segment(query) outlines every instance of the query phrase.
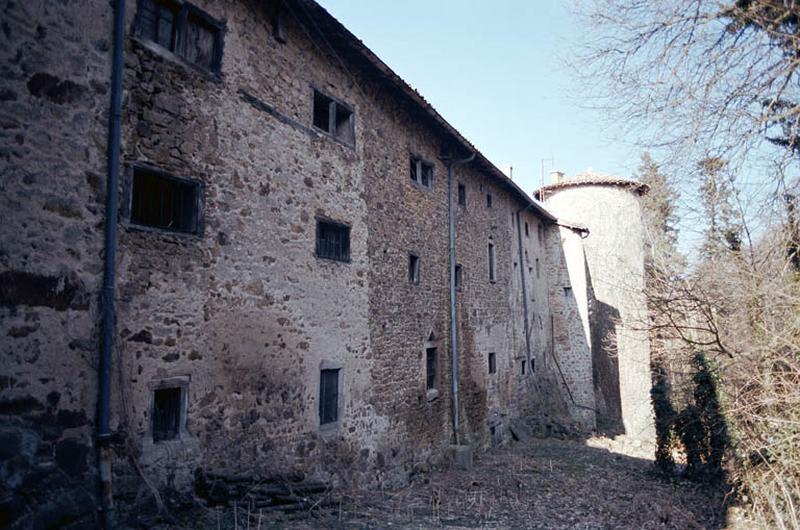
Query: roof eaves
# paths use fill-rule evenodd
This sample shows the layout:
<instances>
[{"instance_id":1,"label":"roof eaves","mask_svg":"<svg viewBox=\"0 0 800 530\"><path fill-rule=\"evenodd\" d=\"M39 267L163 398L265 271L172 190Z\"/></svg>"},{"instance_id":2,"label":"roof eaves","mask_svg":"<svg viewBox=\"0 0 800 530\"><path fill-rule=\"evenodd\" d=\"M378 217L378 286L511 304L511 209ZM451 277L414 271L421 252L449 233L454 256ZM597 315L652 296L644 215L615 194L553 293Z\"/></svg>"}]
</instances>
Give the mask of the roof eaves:
<instances>
[{"instance_id":1,"label":"roof eaves","mask_svg":"<svg viewBox=\"0 0 800 530\"><path fill-rule=\"evenodd\" d=\"M437 111L422 95L408 84L341 23L323 7L314 0L295 0L299 5L314 11L316 15L323 18L325 22L333 27L350 47L366 59L368 63L380 73L384 79L405 95L446 133L455 139L464 149L475 153L475 159L490 175L508 187L541 216L551 222L556 222L556 217L551 214L537 201L526 193L487 158Z\"/></svg>"}]
</instances>

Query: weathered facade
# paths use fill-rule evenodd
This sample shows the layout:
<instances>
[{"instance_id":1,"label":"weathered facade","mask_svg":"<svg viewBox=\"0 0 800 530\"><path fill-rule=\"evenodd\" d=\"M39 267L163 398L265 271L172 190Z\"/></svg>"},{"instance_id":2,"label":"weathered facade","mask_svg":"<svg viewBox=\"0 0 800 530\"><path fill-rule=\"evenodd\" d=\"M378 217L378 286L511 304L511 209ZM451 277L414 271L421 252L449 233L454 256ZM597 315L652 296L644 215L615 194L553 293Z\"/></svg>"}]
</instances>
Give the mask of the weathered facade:
<instances>
[{"instance_id":1,"label":"weathered facade","mask_svg":"<svg viewBox=\"0 0 800 530\"><path fill-rule=\"evenodd\" d=\"M112 385L113 483L118 502L134 503L142 478L159 487L191 488L203 472L308 477L329 482L386 485L405 480L419 465L439 462L452 442L482 447L505 442L511 422L524 421L544 431L564 422L590 432L595 426L597 389L593 386L591 296L582 266L584 227L565 227L482 156L430 106L323 9L313 1L138 0L126 8ZM106 1L2 3L0 102L0 335L3 347L0 410L2 524L37 527L91 518L97 496L86 485L94 470L103 243L113 10ZM459 437L454 440L449 235L450 211L454 220ZM448 162L475 154L473 160L453 168L452 188L448 186Z\"/></svg>"}]
</instances>

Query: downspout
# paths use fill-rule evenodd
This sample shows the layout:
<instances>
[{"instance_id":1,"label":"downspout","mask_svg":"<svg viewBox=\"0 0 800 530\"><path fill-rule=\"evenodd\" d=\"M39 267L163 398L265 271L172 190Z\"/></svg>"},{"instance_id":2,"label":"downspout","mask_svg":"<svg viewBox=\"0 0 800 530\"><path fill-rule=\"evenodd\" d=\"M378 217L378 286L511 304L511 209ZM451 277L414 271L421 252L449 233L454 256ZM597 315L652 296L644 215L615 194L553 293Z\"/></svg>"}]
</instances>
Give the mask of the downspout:
<instances>
[{"instance_id":1,"label":"downspout","mask_svg":"<svg viewBox=\"0 0 800 530\"><path fill-rule=\"evenodd\" d=\"M522 239L521 220L521 214L531 207L531 203L516 212L516 218L518 237L518 246L520 266L520 271L524 317L524 326L526 346L527 361L529 368L528 373L530 377L534 372L534 368L531 352L529 318L526 281L525 274L525 269L526 265L524 258Z\"/></svg>"},{"instance_id":2,"label":"downspout","mask_svg":"<svg viewBox=\"0 0 800 530\"><path fill-rule=\"evenodd\" d=\"M96 443L98 464L102 524L107 530L113 526L113 496L111 480L111 454L110 443L112 436L110 429L110 406L112 355L114 330L115 267L117 235L119 164L120 157L121 129L121 112L124 34L125 0L114 0L114 12L111 87L111 99L107 151L107 178L103 284L100 298L101 320L100 358L99 363Z\"/></svg>"},{"instance_id":3,"label":"downspout","mask_svg":"<svg viewBox=\"0 0 800 530\"><path fill-rule=\"evenodd\" d=\"M449 249L450 281L450 305L451 353L452 412L453 434L455 445L460 444L459 435L460 422L459 418L458 375L456 299L456 260L455 237L455 211L453 205L453 167L469 163L476 157L474 151L469 157L461 159L447 158L448 182Z\"/></svg>"}]
</instances>

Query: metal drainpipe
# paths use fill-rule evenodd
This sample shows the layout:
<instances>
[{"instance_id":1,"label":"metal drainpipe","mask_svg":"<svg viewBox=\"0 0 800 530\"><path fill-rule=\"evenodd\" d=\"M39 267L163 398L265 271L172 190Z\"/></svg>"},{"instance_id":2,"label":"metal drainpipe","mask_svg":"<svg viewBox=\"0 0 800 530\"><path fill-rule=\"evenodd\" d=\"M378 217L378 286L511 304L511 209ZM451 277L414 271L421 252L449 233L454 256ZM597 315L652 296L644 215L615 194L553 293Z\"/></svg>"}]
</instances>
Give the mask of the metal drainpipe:
<instances>
[{"instance_id":1,"label":"metal drainpipe","mask_svg":"<svg viewBox=\"0 0 800 530\"><path fill-rule=\"evenodd\" d=\"M101 348L99 361L96 448L97 452L102 520L103 527L109 530L113 525L113 496L111 478L110 417L111 371L114 328L115 267L117 234L119 164L120 157L122 81L123 67L125 0L115 0L114 5L113 42L111 84L111 100L107 151L107 187L105 229L105 243L103 284L100 298L101 314Z\"/></svg>"},{"instance_id":2,"label":"metal drainpipe","mask_svg":"<svg viewBox=\"0 0 800 530\"><path fill-rule=\"evenodd\" d=\"M456 260L455 237L455 211L453 207L453 167L471 162L476 157L473 152L468 158L455 160L451 158L447 160L448 178L448 204L449 226L449 253L450 275L450 317L451 339L451 371L452 393L452 413L454 444L459 445L459 430L460 426L459 417L458 382L457 331L456 304Z\"/></svg>"},{"instance_id":3,"label":"metal drainpipe","mask_svg":"<svg viewBox=\"0 0 800 530\"><path fill-rule=\"evenodd\" d=\"M529 203L527 206L517 211L516 216L518 236L518 242L520 266L520 271L522 291L524 318L524 325L526 345L527 361L529 369L528 372L529 377L533 374L534 368L532 361L530 341L530 331L528 315L528 306L526 280L524 271L526 265L524 258L522 239L521 220L521 214L531 207Z\"/></svg>"}]
</instances>

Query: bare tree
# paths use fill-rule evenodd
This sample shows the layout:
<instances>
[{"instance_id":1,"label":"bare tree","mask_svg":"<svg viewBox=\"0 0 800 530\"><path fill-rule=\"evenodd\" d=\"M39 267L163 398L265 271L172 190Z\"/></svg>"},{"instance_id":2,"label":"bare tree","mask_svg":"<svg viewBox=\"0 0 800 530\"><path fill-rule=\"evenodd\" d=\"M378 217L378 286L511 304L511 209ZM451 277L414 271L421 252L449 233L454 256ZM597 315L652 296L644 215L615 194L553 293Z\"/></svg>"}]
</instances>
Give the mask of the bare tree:
<instances>
[{"instance_id":1,"label":"bare tree","mask_svg":"<svg viewBox=\"0 0 800 530\"><path fill-rule=\"evenodd\" d=\"M686 162L712 156L738 162L756 152L756 148L765 144L777 147L773 154L784 164L795 163L800 146L800 34L797 29L800 6L795 0L587 0L579 11L589 29L585 52L577 64L585 82L580 86L599 104L614 111L615 121L627 133L634 132L651 147L662 148L676 160ZM780 179L784 172L775 172Z\"/></svg>"}]
</instances>

